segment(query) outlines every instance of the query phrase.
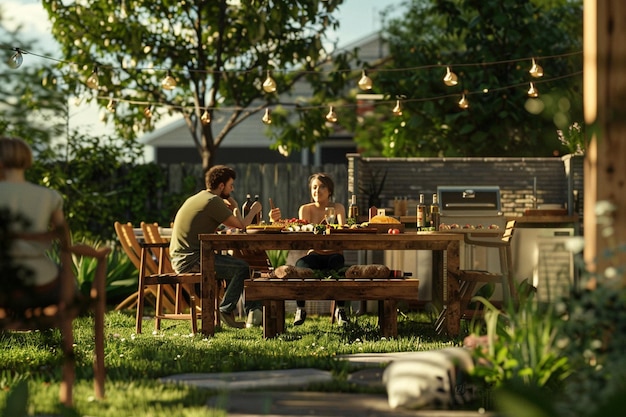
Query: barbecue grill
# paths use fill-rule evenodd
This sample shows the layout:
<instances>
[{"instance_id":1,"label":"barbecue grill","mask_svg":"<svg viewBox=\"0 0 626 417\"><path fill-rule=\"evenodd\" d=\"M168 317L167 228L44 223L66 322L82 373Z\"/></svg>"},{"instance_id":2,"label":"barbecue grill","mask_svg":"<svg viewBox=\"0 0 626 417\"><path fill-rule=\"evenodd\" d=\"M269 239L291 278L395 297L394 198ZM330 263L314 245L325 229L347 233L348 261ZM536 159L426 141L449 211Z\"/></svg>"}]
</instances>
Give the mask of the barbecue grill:
<instances>
[{"instance_id":1,"label":"barbecue grill","mask_svg":"<svg viewBox=\"0 0 626 417\"><path fill-rule=\"evenodd\" d=\"M441 215L441 223L449 225L457 224L461 227L486 228L494 224L501 228L505 226L505 220L501 210L501 201L500 190L498 186L438 186L437 191Z\"/></svg>"},{"instance_id":2,"label":"barbecue grill","mask_svg":"<svg viewBox=\"0 0 626 417\"><path fill-rule=\"evenodd\" d=\"M499 186L438 186L437 191L440 208L440 223L447 225L457 225L461 228L478 229L496 225L501 229L505 227L506 221L501 210L501 198ZM488 270L496 272L500 270L499 255L498 250L494 248L477 247L472 245L462 245L460 253L460 264L462 269ZM494 299L502 299L501 290L498 286L494 295Z\"/></svg>"}]
</instances>

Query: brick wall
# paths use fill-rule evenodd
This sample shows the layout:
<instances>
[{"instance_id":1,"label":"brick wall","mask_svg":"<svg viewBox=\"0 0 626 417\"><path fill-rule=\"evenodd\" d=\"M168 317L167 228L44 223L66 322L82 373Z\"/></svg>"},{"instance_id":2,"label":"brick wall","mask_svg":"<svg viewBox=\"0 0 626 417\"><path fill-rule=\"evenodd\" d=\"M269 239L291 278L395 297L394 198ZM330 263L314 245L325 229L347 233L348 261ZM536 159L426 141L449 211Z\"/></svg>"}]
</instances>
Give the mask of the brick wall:
<instances>
[{"instance_id":1,"label":"brick wall","mask_svg":"<svg viewBox=\"0 0 626 417\"><path fill-rule=\"evenodd\" d=\"M500 186L502 209L505 216L515 216L522 215L526 209L534 208L536 195L537 205L546 204L562 204L572 214L575 210L582 218L583 178L583 170L582 157L569 156L550 158L364 158L357 154L348 154L348 194L357 193L361 213L365 213L372 200L372 195L386 174L384 186L378 196L382 207L388 207L395 197L407 197L411 200L417 200L420 193L425 193L427 203L440 185L467 186ZM578 199L573 198L577 193Z\"/></svg>"}]
</instances>

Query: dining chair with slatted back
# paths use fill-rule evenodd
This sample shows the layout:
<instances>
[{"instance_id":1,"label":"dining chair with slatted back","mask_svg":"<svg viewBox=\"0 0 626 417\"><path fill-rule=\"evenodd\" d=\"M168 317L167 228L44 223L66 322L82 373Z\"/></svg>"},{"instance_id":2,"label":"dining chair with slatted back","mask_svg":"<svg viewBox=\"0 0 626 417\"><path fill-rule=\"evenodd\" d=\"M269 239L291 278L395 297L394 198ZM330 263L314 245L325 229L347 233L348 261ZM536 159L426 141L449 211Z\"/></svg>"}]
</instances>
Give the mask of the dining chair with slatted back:
<instances>
[{"instance_id":1,"label":"dining chair with slatted back","mask_svg":"<svg viewBox=\"0 0 626 417\"><path fill-rule=\"evenodd\" d=\"M492 284L501 286L503 299L503 305L507 306L517 302L517 295L512 263L511 245L515 224L515 220L511 220L507 222L503 233L492 236L468 233L464 235L465 244L498 249L499 271L492 271L463 269L459 271L460 290L461 310L461 314L466 317L470 317L476 314L476 309L469 308L472 298L476 295L477 287L481 284Z\"/></svg>"},{"instance_id":2,"label":"dining chair with slatted back","mask_svg":"<svg viewBox=\"0 0 626 417\"><path fill-rule=\"evenodd\" d=\"M169 254L169 240L162 236L160 230L158 223L151 223L141 222L140 225L143 235L144 241L149 244L154 244L159 246L153 246L149 248L152 258L158 260L159 270L161 274L176 274L172 266ZM175 284L175 307L174 314L183 314L183 312L189 310L191 315L193 300L193 308L198 315L200 311L198 305L194 302L198 299L196 290L193 285L183 283ZM159 295L157 299L156 328L160 329L160 317L164 315L159 303L159 299L161 295ZM159 286L159 291L163 291L163 286Z\"/></svg>"},{"instance_id":3,"label":"dining chair with slatted back","mask_svg":"<svg viewBox=\"0 0 626 417\"><path fill-rule=\"evenodd\" d=\"M125 223L115 222L114 226L120 245L139 273L141 269L141 246L136 236L135 229L131 223ZM138 298L136 292L130 295L116 306L115 310L121 310L136 307ZM176 297L173 289L166 289L166 296L162 301L165 308L173 311L175 308L175 301ZM158 272L158 267L153 257L146 260L145 268L147 274L154 274ZM146 299L156 305L157 289L152 287L145 290L150 297Z\"/></svg>"},{"instance_id":4,"label":"dining chair with slatted back","mask_svg":"<svg viewBox=\"0 0 626 417\"><path fill-rule=\"evenodd\" d=\"M87 313L93 314L94 322L94 389L96 398L103 399L105 395L104 340L104 318L106 303L105 282L106 278L107 256L111 250L107 247L95 248L84 244L74 244L67 249L59 248L61 291L58 303L41 306L22 303L32 293L26 289L12 287L6 291L1 289L5 296L0 298L0 329L10 331L41 330L57 328L61 331L61 345L63 356L60 390L60 402L70 408L73 404L73 389L76 363L74 349L73 320L80 315ZM76 297L76 279L73 267L73 257L87 257L96 259L94 279L88 297ZM32 233L25 240L51 241L52 232L42 233ZM12 272L3 270L0 273L4 276ZM2 263L4 269L8 264Z\"/></svg>"},{"instance_id":5,"label":"dining chair with slatted back","mask_svg":"<svg viewBox=\"0 0 626 417\"><path fill-rule=\"evenodd\" d=\"M115 228L122 245L130 257L136 257L138 252L139 271L138 288L136 295L136 333L141 333L144 314L144 309L147 292L152 293L155 297L155 330L160 330L161 319L182 320L190 320L193 334L197 332L197 316L195 302L195 295L189 299L189 312L183 313L177 301L176 286L183 284L193 285L201 283L201 273L178 274L172 271L166 271L165 267L168 263L166 252L169 243L157 243L139 242L136 237L131 223L123 224L116 221Z\"/></svg>"}]
</instances>

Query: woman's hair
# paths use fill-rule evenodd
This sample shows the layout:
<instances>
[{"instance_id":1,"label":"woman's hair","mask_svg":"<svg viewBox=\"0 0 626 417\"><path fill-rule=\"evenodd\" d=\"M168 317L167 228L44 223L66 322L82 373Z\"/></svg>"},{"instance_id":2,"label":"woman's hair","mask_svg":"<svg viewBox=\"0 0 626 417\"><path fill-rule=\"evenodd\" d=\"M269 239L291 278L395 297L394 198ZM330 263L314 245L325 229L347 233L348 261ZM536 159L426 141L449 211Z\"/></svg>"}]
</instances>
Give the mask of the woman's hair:
<instances>
[{"instance_id":1,"label":"woman's hair","mask_svg":"<svg viewBox=\"0 0 626 417\"><path fill-rule=\"evenodd\" d=\"M31 148L23 139L11 137L0 136L0 165L2 168L15 169L21 169L25 170L31 167L33 162L33 157Z\"/></svg>"},{"instance_id":2,"label":"woman's hair","mask_svg":"<svg viewBox=\"0 0 626 417\"><path fill-rule=\"evenodd\" d=\"M315 173L310 176L308 181L309 187L310 188L313 181L317 179L318 180L328 189L329 193L329 198L333 196L334 194L334 183L333 181L327 174L323 173Z\"/></svg>"},{"instance_id":3,"label":"woman's hair","mask_svg":"<svg viewBox=\"0 0 626 417\"><path fill-rule=\"evenodd\" d=\"M220 183L227 183L229 179L236 179L236 175L235 171L231 168L227 166L223 165L216 165L211 168L206 172L205 177L205 184L208 189L214 189L218 187Z\"/></svg>"}]
</instances>

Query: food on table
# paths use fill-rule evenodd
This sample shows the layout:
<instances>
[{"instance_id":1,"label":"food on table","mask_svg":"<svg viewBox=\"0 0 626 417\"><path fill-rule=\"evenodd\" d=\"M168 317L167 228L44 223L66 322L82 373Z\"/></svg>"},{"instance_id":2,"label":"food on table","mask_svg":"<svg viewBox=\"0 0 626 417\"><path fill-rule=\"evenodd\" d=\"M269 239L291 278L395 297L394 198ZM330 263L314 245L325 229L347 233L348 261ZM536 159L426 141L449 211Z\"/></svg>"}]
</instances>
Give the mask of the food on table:
<instances>
[{"instance_id":1,"label":"food on table","mask_svg":"<svg viewBox=\"0 0 626 417\"><path fill-rule=\"evenodd\" d=\"M383 223L396 224L400 224L401 222L397 219L393 217L384 215L376 215L370 219L369 223Z\"/></svg>"}]
</instances>

